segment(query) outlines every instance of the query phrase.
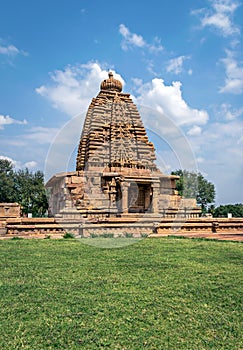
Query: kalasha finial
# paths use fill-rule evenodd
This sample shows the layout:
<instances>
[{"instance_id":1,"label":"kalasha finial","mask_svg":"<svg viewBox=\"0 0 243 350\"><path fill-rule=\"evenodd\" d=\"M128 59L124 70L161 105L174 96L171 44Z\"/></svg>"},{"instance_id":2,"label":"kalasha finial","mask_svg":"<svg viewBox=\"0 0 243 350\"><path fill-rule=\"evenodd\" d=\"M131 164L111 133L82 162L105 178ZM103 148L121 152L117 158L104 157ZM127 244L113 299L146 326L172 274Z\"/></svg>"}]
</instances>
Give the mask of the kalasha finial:
<instances>
[{"instance_id":1,"label":"kalasha finial","mask_svg":"<svg viewBox=\"0 0 243 350\"><path fill-rule=\"evenodd\" d=\"M100 87L101 90L105 90L121 92L122 90L122 84L119 80L115 79L114 80L113 74L110 70L108 73L109 78L104 80L101 84Z\"/></svg>"}]
</instances>

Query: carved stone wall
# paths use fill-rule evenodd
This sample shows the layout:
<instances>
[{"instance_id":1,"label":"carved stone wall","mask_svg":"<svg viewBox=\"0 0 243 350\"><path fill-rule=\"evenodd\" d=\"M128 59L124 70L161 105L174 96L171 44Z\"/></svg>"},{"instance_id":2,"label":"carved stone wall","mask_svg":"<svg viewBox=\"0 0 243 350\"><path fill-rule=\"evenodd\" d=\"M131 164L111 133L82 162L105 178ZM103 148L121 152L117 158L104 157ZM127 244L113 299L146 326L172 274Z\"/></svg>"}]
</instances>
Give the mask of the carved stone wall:
<instances>
[{"instance_id":1,"label":"carved stone wall","mask_svg":"<svg viewBox=\"0 0 243 350\"><path fill-rule=\"evenodd\" d=\"M17 203L0 203L0 221L1 219L3 220L9 218L11 218L20 217L21 213L21 208L19 204Z\"/></svg>"}]
</instances>

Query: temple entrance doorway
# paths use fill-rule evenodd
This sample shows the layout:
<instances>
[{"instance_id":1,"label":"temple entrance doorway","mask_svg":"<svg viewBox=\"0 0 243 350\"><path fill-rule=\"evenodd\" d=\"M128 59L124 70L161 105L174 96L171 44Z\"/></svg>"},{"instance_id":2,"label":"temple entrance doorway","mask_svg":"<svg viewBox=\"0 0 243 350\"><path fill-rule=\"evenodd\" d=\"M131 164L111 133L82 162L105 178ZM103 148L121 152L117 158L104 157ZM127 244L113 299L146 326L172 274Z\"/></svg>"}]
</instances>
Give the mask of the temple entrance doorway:
<instances>
[{"instance_id":1,"label":"temple entrance doorway","mask_svg":"<svg viewBox=\"0 0 243 350\"><path fill-rule=\"evenodd\" d=\"M117 184L116 187L116 204L118 212L118 213L122 213L122 192L120 184Z\"/></svg>"},{"instance_id":2,"label":"temple entrance doorway","mask_svg":"<svg viewBox=\"0 0 243 350\"><path fill-rule=\"evenodd\" d=\"M131 183L129 187L128 194L128 211L131 213L142 213L149 212L151 209L152 197L152 191L151 184L150 184Z\"/></svg>"}]
</instances>

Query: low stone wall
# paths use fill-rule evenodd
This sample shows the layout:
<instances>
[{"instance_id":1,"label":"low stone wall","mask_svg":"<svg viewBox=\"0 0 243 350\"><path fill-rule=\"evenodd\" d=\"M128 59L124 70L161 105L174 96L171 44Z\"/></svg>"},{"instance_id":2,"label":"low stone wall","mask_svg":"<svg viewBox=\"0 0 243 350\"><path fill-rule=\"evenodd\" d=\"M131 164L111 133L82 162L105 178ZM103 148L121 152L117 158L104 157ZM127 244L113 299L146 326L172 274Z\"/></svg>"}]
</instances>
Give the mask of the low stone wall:
<instances>
[{"instance_id":1,"label":"low stone wall","mask_svg":"<svg viewBox=\"0 0 243 350\"><path fill-rule=\"evenodd\" d=\"M109 222L84 224L80 226L79 233L81 237L88 237L94 235L110 234L115 236L124 236L132 234L135 236L141 236L145 235L166 233L171 234L175 233L180 234L191 232L208 233L243 232L243 218L225 219L227 218L205 218L181 219L162 219L156 222L147 221L141 222L129 222L123 218L120 222L113 219L113 222Z\"/></svg>"},{"instance_id":2,"label":"low stone wall","mask_svg":"<svg viewBox=\"0 0 243 350\"><path fill-rule=\"evenodd\" d=\"M154 225L152 224L147 224L143 223L137 224L136 223L130 224L123 224L106 223L105 225L103 224L87 224L81 225L79 231L79 235L82 237L93 237L98 236L105 235L113 237L131 237L129 236L138 237L143 237L147 236L152 233L154 229Z\"/></svg>"},{"instance_id":3,"label":"low stone wall","mask_svg":"<svg viewBox=\"0 0 243 350\"><path fill-rule=\"evenodd\" d=\"M175 231L182 232L187 232L194 231L218 233L223 232L239 231L243 231L243 218L209 218L201 217L201 218L181 220L167 220L165 219L161 221L158 228L157 233L171 232Z\"/></svg>"},{"instance_id":4,"label":"low stone wall","mask_svg":"<svg viewBox=\"0 0 243 350\"><path fill-rule=\"evenodd\" d=\"M66 232L71 233L77 236L85 237L89 237L101 235L110 235L115 237L122 236L130 236L139 237L154 234L180 234L193 232L204 233L243 233L243 218L198 218L184 219L155 218L147 216L149 218L135 219L131 217L119 218L107 218L106 221L87 222L83 222L79 220L72 219L63 221L55 218L10 218L6 220L4 226L1 226L0 235L2 237L20 236L27 237L48 237L46 236L62 237Z\"/></svg>"},{"instance_id":5,"label":"low stone wall","mask_svg":"<svg viewBox=\"0 0 243 350\"><path fill-rule=\"evenodd\" d=\"M6 222L6 228L5 226L6 231L5 236L25 236L29 237L34 236L32 237L39 236L43 237L52 236L62 236L65 232L62 226L56 222L54 218L17 218L15 219L8 219Z\"/></svg>"}]
</instances>

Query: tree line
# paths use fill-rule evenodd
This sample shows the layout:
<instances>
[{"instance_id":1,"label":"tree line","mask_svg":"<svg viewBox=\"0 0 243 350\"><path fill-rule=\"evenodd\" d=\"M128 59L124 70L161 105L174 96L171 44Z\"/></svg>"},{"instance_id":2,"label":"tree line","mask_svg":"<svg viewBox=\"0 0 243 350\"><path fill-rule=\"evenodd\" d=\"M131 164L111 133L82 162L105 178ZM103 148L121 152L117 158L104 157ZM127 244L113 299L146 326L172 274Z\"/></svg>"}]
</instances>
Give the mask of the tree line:
<instances>
[{"instance_id":1,"label":"tree line","mask_svg":"<svg viewBox=\"0 0 243 350\"><path fill-rule=\"evenodd\" d=\"M214 184L209 181L199 172L192 172L185 170L180 170L172 171L171 175L179 175L180 179L176 180L176 189L181 196L185 198L196 198L198 204L201 205L202 210L202 214L211 213L213 217L227 217L229 212L234 217L243 217L243 204L231 204L221 205L215 208L215 199L216 193Z\"/></svg>"},{"instance_id":2,"label":"tree line","mask_svg":"<svg viewBox=\"0 0 243 350\"><path fill-rule=\"evenodd\" d=\"M214 209L213 212L213 216L216 217L227 217L229 212L230 213L231 213L233 217L243 217L243 204L239 203L235 204L233 204L221 205Z\"/></svg>"}]
</instances>

